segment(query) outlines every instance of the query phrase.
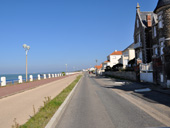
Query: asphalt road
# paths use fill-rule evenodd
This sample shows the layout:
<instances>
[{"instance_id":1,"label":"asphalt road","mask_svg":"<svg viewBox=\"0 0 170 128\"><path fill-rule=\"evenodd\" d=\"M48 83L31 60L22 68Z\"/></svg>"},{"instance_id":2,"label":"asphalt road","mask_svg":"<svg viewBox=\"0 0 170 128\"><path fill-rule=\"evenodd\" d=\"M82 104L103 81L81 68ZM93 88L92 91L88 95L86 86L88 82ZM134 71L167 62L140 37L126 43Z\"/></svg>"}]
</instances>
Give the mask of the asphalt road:
<instances>
[{"instance_id":1,"label":"asphalt road","mask_svg":"<svg viewBox=\"0 0 170 128\"><path fill-rule=\"evenodd\" d=\"M137 128L158 127L163 127L164 125L155 119L135 105L130 102L113 91L112 89L104 87L103 83L97 78L86 73L80 82L72 98L65 111L61 117L56 127L57 128ZM105 83L110 82L109 80L105 80L107 81L102 81Z\"/></svg>"}]
</instances>

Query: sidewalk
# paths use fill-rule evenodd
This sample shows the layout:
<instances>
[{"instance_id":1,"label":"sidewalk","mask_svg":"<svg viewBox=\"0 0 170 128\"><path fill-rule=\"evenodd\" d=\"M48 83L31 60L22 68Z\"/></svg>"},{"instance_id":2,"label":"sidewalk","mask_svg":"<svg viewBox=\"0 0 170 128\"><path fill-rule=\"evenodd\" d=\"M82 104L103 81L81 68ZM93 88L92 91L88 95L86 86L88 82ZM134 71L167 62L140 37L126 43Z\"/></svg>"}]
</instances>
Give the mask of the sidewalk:
<instances>
[{"instance_id":1,"label":"sidewalk","mask_svg":"<svg viewBox=\"0 0 170 128\"><path fill-rule=\"evenodd\" d=\"M139 85L141 85L141 88L149 88L153 91L155 91L163 94L170 95L170 88L168 89L169 88L164 88L160 85L152 84L154 83L140 82L135 81L137 82L132 81L134 82L132 83L135 83ZM116 78L118 79L113 78L112 79L120 81L133 82L129 80L124 80L120 79ZM140 86L139 87L140 90Z\"/></svg>"},{"instance_id":2,"label":"sidewalk","mask_svg":"<svg viewBox=\"0 0 170 128\"><path fill-rule=\"evenodd\" d=\"M30 89L35 88L42 85L58 80L63 79L67 77L71 76L73 75L68 75L70 76L64 76L52 78L50 78L38 80L31 82L19 84L12 85L3 87L0 87L0 99L11 95L25 91Z\"/></svg>"},{"instance_id":3,"label":"sidewalk","mask_svg":"<svg viewBox=\"0 0 170 128\"><path fill-rule=\"evenodd\" d=\"M16 118L17 124L18 122L21 126L23 124L34 115L34 111L37 112L38 112L40 107L43 106L44 106L45 97L51 97L52 100L55 97L64 89L70 84L74 81L79 74L75 74L75 75L66 76L66 77L53 78L45 80L28 83L25 86L29 87L24 89L27 89L27 91L3 98L0 99L0 107L1 105L0 114L0 127L3 128L11 128L12 124L14 124L13 120ZM12 92L18 92L21 86L17 85L13 86L8 86L16 89ZM33 89L28 88L31 86ZM14 89L12 89L10 90L14 90ZM3 88L4 89L7 87Z\"/></svg>"},{"instance_id":4,"label":"sidewalk","mask_svg":"<svg viewBox=\"0 0 170 128\"><path fill-rule=\"evenodd\" d=\"M152 83L140 82L136 82L139 84L146 87L152 89L150 90L156 91L161 93L166 94L170 96L170 89L168 88L163 88L162 86L153 84Z\"/></svg>"}]
</instances>

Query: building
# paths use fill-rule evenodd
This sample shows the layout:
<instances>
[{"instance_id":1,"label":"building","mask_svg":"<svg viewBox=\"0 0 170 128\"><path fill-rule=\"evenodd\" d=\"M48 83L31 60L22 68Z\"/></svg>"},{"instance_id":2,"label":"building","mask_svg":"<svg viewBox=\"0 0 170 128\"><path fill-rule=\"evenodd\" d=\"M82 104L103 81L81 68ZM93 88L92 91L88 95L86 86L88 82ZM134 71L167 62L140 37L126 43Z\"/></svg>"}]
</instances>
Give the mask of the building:
<instances>
[{"instance_id":1,"label":"building","mask_svg":"<svg viewBox=\"0 0 170 128\"><path fill-rule=\"evenodd\" d=\"M102 71L102 64L95 66L96 70L96 74L99 75L101 75Z\"/></svg>"},{"instance_id":2,"label":"building","mask_svg":"<svg viewBox=\"0 0 170 128\"><path fill-rule=\"evenodd\" d=\"M103 73L104 71L108 65L109 67L110 65L110 61L104 61L102 64L102 69Z\"/></svg>"},{"instance_id":3,"label":"building","mask_svg":"<svg viewBox=\"0 0 170 128\"><path fill-rule=\"evenodd\" d=\"M110 62L110 66L109 64L108 66L112 67L117 64L119 63L119 59L120 59L122 55L122 51L119 51L115 50L114 52L107 56L107 60Z\"/></svg>"},{"instance_id":4,"label":"building","mask_svg":"<svg viewBox=\"0 0 170 128\"><path fill-rule=\"evenodd\" d=\"M122 55L120 59L119 58L119 63L123 64L123 68L127 68L125 67L127 66L129 61L134 59L135 57L134 43L132 43L132 44L122 51Z\"/></svg>"},{"instance_id":5,"label":"building","mask_svg":"<svg viewBox=\"0 0 170 128\"><path fill-rule=\"evenodd\" d=\"M153 62L153 73L154 77L153 77L156 84L161 84L161 85L166 87L166 86L170 87L170 0L159 0L157 5L154 11L155 17L153 17L152 28L152 42L153 54L152 58Z\"/></svg>"},{"instance_id":6,"label":"building","mask_svg":"<svg viewBox=\"0 0 170 128\"><path fill-rule=\"evenodd\" d=\"M159 84L165 87L170 87L170 0L158 0L157 6L153 12L142 12L141 13L139 3L137 6L134 35L134 45L136 57L136 63L142 63L146 64L152 62L153 64L153 79L154 83Z\"/></svg>"},{"instance_id":7,"label":"building","mask_svg":"<svg viewBox=\"0 0 170 128\"><path fill-rule=\"evenodd\" d=\"M152 28L152 22L151 22L153 18L156 15L152 12L142 12L141 13L139 4L137 4L136 17L135 23L134 38L134 47L135 51L136 61L139 61L136 63L148 63L152 61L152 31L151 32Z\"/></svg>"}]
</instances>

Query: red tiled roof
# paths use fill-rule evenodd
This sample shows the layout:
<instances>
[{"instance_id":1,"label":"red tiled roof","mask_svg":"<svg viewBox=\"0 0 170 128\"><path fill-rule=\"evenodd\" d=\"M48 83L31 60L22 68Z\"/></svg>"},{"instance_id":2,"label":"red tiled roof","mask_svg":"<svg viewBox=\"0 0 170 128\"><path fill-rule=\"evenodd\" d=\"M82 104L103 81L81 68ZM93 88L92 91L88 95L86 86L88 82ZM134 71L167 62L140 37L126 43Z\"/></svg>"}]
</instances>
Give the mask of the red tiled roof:
<instances>
[{"instance_id":1,"label":"red tiled roof","mask_svg":"<svg viewBox=\"0 0 170 128\"><path fill-rule=\"evenodd\" d=\"M102 68L102 64L100 65L95 66L95 68L100 69Z\"/></svg>"},{"instance_id":2,"label":"red tiled roof","mask_svg":"<svg viewBox=\"0 0 170 128\"><path fill-rule=\"evenodd\" d=\"M104 63L107 63L111 61L109 61L104 61Z\"/></svg>"},{"instance_id":3,"label":"red tiled roof","mask_svg":"<svg viewBox=\"0 0 170 128\"><path fill-rule=\"evenodd\" d=\"M109 55L122 55L122 51L115 51L111 54Z\"/></svg>"}]
</instances>

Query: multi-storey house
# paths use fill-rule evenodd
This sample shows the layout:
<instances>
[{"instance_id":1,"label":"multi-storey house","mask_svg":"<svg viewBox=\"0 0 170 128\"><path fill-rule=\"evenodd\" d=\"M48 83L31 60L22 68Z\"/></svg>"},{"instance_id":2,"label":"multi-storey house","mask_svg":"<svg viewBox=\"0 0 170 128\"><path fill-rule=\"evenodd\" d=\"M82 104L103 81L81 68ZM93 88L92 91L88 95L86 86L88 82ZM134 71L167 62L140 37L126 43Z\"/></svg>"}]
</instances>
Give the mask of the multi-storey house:
<instances>
[{"instance_id":1,"label":"multi-storey house","mask_svg":"<svg viewBox=\"0 0 170 128\"><path fill-rule=\"evenodd\" d=\"M134 38L134 45L135 53L137 64L140 63L147 63L151 62L152 58L151 60L152 50L152 36L151 38L152 32L152 18L154 17L154 13L152 12L142 12L141 13L139 4L137 4L136 17L135 23Z\"/></svg>"},{"instance_id":2,"label":"multi-storey house","mask_svg":"<svg viewBox=\"0 0 170 128\"><path fill-rule=\"evenodd\" d=\"M154 82L158 84L160 84L166 87L169 86L170 88L170 0L159 0L157 5L154 11L155 15L153 18L152 32L153 54L152 58L153 60L153 68Z\"/></svg>"},{"instance_id":3,"label":"multi-storey house","mask_svg":"<svg viewBox=\"0 0 170 128\"><path fill-rule=\"evenodd\" d=\"M125 68L129 65L128 64L129 61L134 59L135 57L134 43L132 43L132 44L122 51L122 55L120 59L119 58L119 63L123 64L123 68Z\"/></svg>"},{"instance_id":4,"label":"multi-storey house","mask_svg":"<svg viewBox=\"0 0 170 128\"><path fill-rule=\"evenodd\" d=\"M120 59L122 55L122 51L119 51L115 50L114 52L107 56L107 59L110 63L110 65L109 65L111 68L115 65L119 63L119 59Z\"/></svg>"},{"instance_id":5,"label":"multi-storey house","mask_svg":"<svg viewBox=\"0 0 170 128\"><path fill-rule=\"evenodd\" d=\"M134 40L135 44L134 45L136 57L137 64L140 63L148 63L152 61L153 65L153 79L154 83L159 84L165 87L170 87L170 0L158 0L158 4L153 12L142 12L141 13L139 4L137 5L136 18L135 25Z\"/></svg>"}]
</instances>

